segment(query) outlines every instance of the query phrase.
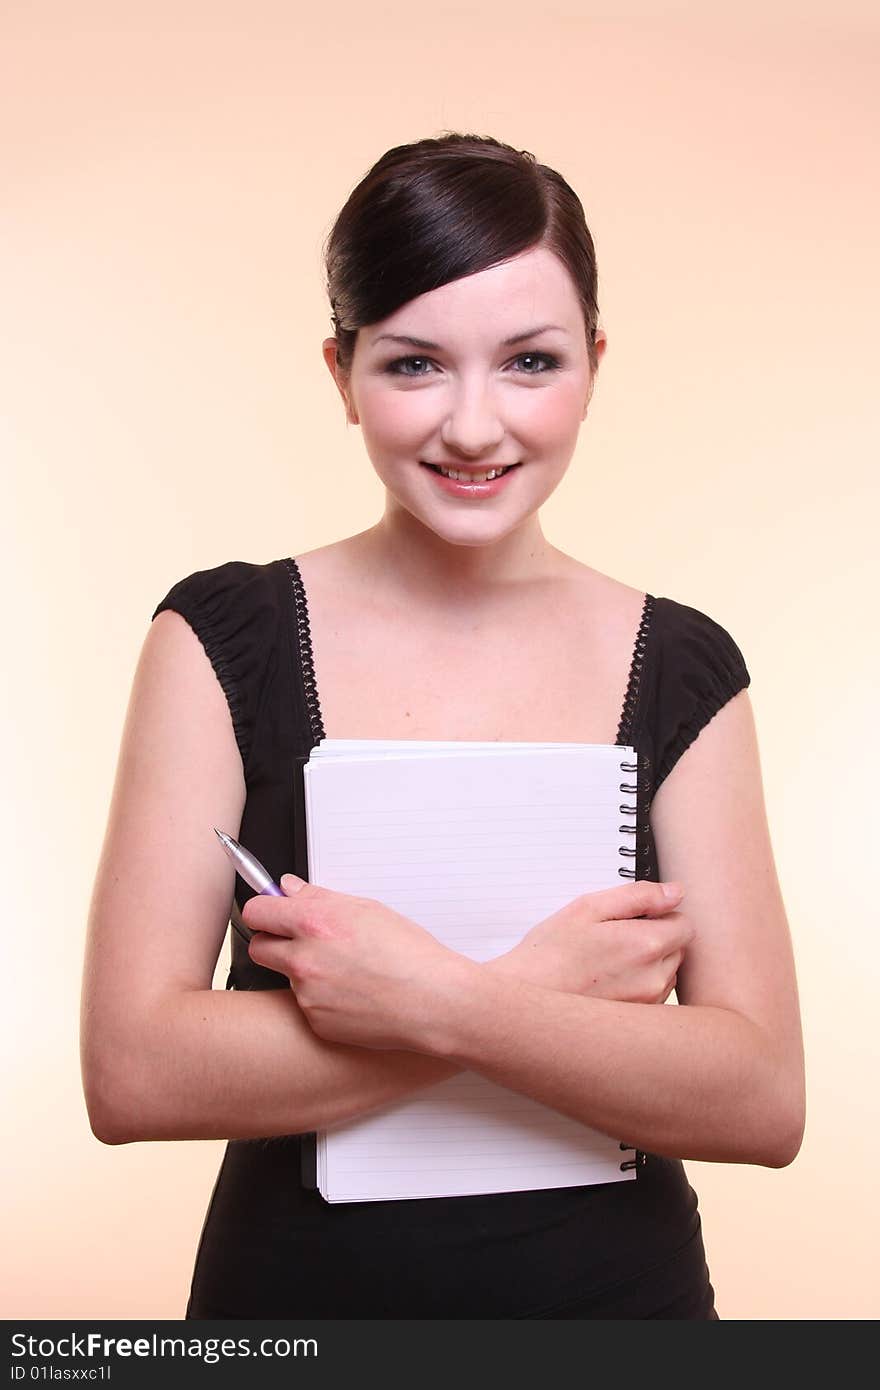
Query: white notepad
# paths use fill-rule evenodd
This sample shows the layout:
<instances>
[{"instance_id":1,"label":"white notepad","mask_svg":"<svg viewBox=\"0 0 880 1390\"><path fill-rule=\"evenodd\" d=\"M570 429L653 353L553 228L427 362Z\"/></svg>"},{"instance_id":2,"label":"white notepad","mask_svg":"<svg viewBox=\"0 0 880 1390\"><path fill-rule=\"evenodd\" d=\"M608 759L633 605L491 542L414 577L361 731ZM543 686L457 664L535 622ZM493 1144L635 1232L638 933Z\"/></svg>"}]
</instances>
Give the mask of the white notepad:
<instances>
[{"instance_id":1,"label":"white notepad","mask_svg":"<svg viewBox=\"0 0 880 1390\"><path fill-rule=\"evenodd\" d=\"M636 803L636 756L633 748L616 745L323 740L312 750L303 772L310 881L338 891L375 898L422 925L444 944L476 961L486 961L512 948L532 926L579 895L621 884L621 847L633 847ZM317 1186L329 1203L484 1194L631 1180L636 1172L622 1143L469 1070L360 1117L317 1133Z\"/></svg>"}]
</instances>

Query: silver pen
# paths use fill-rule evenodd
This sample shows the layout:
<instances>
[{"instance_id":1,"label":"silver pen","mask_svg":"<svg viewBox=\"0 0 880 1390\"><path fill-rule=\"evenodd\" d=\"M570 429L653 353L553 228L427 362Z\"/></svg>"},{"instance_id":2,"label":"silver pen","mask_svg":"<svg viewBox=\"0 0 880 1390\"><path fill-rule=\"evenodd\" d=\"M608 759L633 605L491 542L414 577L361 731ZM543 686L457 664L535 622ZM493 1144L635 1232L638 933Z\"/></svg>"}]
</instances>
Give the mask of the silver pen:
<instances>
[{"instance_id":1,"label":"silver pen","mask_svg":"<svg viewBox=\"0 0 880 1390\"><path fill-rule=\"evenodd\" d=\"M271 896L286 896L257 858L232 837L214 827L215 833L241 878L258 893ZM242 919L237 904L233 901L233 909L230 919L234 928L246 941L250 941L252 933Z\"/></svg>"},{"instance_id":2,"label":"silver pen","mask_svg":"<svg viewBox=\"0 0 880 1390\"><path fill-rule=\"evenodd\" d=\"M262 864L235 839L215 827L214 831L242 879L259 893L274 896L286 896Z\"/></svg>"}]
</instances>

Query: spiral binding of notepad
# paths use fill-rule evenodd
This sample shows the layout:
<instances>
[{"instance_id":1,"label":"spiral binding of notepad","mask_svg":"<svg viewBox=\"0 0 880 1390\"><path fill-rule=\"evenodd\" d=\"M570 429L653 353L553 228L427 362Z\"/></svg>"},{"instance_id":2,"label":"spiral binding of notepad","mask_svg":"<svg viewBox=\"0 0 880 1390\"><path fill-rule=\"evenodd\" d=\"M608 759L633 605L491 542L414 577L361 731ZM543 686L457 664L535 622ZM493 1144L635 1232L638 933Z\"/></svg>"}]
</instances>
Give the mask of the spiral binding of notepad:
<instances>
[{"instance_id":1,"label":"spiral binding of notepad","mask_svg":"<svg viewBox=\"0 0 880 1390\"><path fill-rule=\"evenodd\" d=\"M638 830L638 760L634 763L622 762L618 765L623 775L637 773L637 781L633 784L623 780L619 785L619 791L626 795L633 795L636 799L635 804L620 804L619 809L620 814L633 817L633 824L620 824L618 832L632 837L632 844L622 845L618 851L621 856L634 859L638 856L637 842ZM627 1171L645 1167L647 1155L627 1142L620 1142L621 1151L632 1151L633 1157L620 1163L620 1171ZM631 879L637 879L637 867L630 868L621 866L618 870L619 876Z\"/></svg>"},{"instance_id":2,"label":"spiral binding of notepad","mask_svg":"<svg viewBox=\"0 0 880 1390\"><path fill-rule=\"evenodd\" d=\"M638 852L636 847L638 831L637 819L639 807L635 804L621 804L618 809L621 815L633 817L633 823L619 825L619 833L633 837L631 845L622 845L619 849L619 855L635 859ZM638 784L622 781L619 785L619 792L637 797ZM638 763L621 762L619 766L622 774L638 773ZM618 869L619 876L634 880L637 876L636 867L629 868L622 866Z\"/></svg>"},{"instance_id":3,"label":"spiral binding of notepad","mask_svg":"<svg viewBox=\"0 0 880 1390\"><path fill-rule=\"evenodd\" d=\"M622 1151L633 1151L633 1158L620 1163L619 1167L621 1171L626 1171L644 1167L646 1163L646 1154L634 1148L634 1146L625 1142L621 1141L619 1146Z\"/></svg>"}]
</instances>

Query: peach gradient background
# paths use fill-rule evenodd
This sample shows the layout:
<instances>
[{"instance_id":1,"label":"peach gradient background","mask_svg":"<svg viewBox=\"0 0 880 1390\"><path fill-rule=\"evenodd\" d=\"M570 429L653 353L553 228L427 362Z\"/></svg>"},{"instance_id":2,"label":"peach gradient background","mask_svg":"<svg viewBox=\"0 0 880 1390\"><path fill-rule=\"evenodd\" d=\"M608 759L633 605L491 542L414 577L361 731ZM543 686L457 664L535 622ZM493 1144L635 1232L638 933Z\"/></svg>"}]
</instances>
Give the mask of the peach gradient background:
<instances>
[{"instance_id":1,"label":"peach gradient background","mask_svg":"<svg viewBox=\"0 0 880 1390\"><path fill-rule=\"evenodd\" d=\"M14 846L5 871L3 1019L13 1060L5 1069L3 1315L9 1318L180 1317L221 1142L102 1145L90 1134L79 1084L78 1005L85 926L132 674L153 607L179 576L235 558L260 562L313 547L371 525L383 499L356 428L348 430L319 348L330 327L320 268L320 243L351 188L386 147L453 128L494 134L560 169L580 194L598 246L602 319L611 341L569 475L541 514L550 539L597 568L710 613L736 636L751 670L771 828L797 954L808 1057L809 1115L802 1155L785 1171L692 1163L719 1309L725 1319L876 1318L878 912L868 872L877 845L876 656L877 277L876 100L880 31L874 6L843 3L699 4L500 3L362 6L347 0L314 16L280 0L103 0L3 5L3 389L5 650L3 830Z\"/></svg>"}]
</instances>

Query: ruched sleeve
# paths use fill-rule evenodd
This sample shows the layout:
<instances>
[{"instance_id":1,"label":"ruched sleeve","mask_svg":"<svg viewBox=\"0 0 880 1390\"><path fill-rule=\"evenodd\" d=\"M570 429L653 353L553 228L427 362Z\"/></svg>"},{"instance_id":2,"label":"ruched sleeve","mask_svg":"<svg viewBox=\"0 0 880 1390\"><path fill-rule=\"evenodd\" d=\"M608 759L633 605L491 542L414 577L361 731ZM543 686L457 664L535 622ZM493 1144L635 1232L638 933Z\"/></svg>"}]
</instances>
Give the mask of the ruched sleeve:
<instances>
[{"instance_id":1,"label":"ruched sleeve","mask_svg":"<svg viewBox=\"0 0 880 1390\"><path fill-rule=\"evenodd\" d=\"M277 651L278 597L265 565L232 560L213 568L195 572L177 582L153 611L151 622L162 610L171 609L182 615L201 641L225 695L246 775L250 766L268 659Z\"/></svg>"},{"instance_id":2,"label":"ruched sleeve","mask_svg":"<svg viewBox=\"0 0 880 1390\"><path fill-rule=\"evenodd\" d=\"M659 598L656 603L653 638L652 720L655 757L654 793L709 720L735 695L750 684L750 676L740 649L727 630L705 613L667 598Z\"/></svg>"}]
</instances>

